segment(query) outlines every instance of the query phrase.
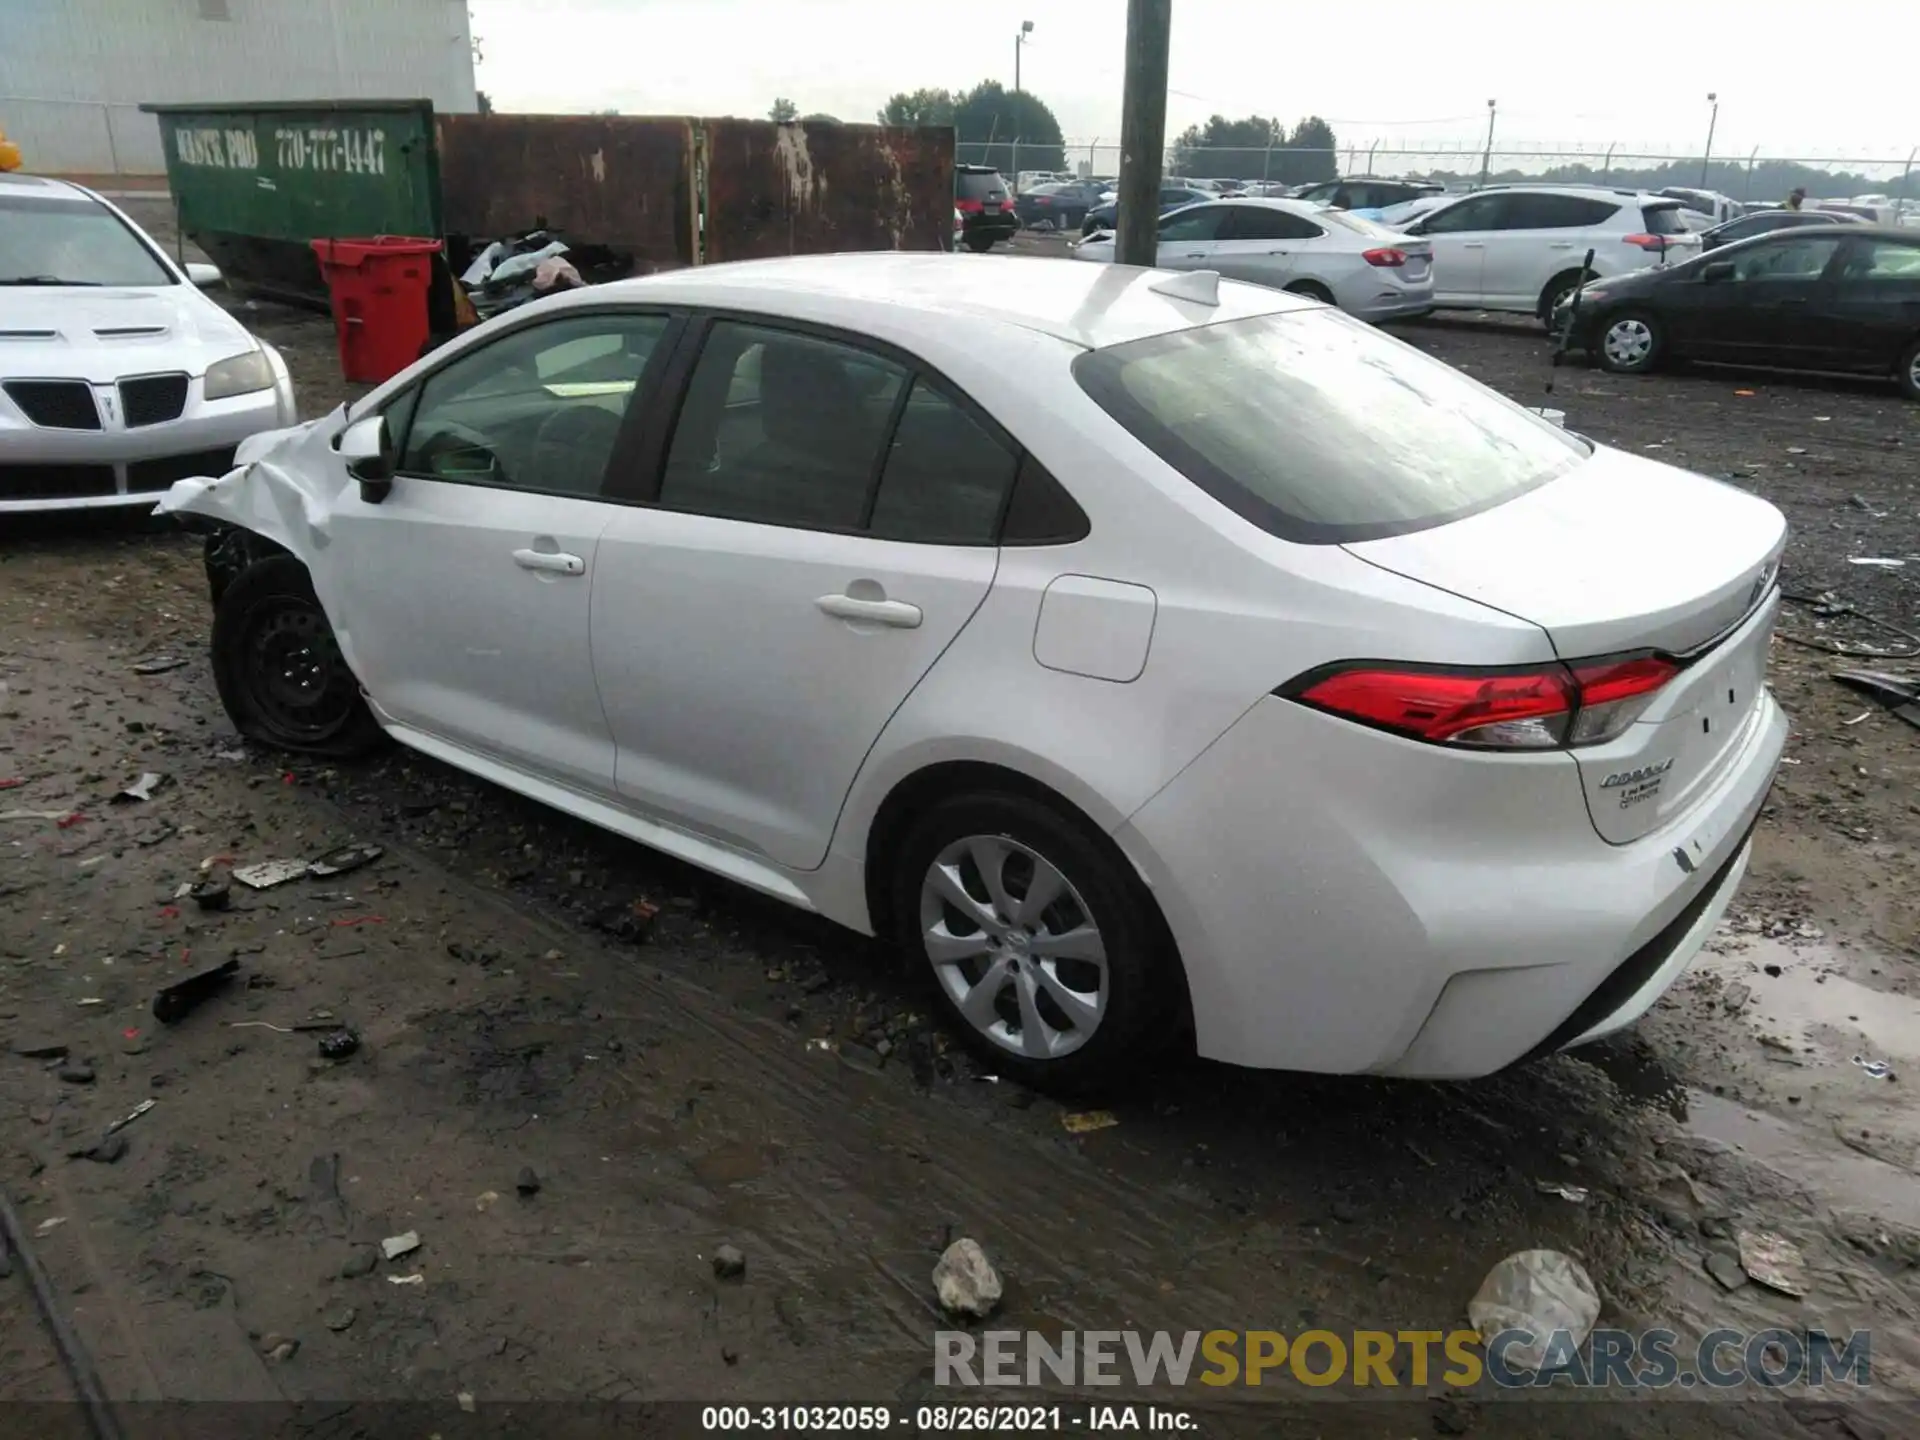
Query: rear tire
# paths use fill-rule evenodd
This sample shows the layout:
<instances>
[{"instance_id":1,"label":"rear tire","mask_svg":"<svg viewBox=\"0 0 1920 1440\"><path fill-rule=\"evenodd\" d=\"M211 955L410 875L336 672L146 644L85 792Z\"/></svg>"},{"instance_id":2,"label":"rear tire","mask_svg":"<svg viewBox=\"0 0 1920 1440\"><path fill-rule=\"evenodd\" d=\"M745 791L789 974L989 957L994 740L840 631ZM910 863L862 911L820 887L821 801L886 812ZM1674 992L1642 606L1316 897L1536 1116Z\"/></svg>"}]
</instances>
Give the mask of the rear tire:
<instances>
[{"instance_id":1,"label":"rear tire","mask_svg":"<svg viewBox=\"0 0 1920 1440\"><path fill-rule=\"evenodd\" d=\"M975 253L984 253L990 250L994 243L993 237L981 235L966 236L965 243L969 250Z\"/></svg>"},{"instance_id":2,"label":"rear tire","mask_svg":"<svg viewBox=\"0 0 1920 1440\"><path fill-rule=\"evenodd\" d=\"M1332 294L1325 286L1315 281L1301 281L1285 286L1287 292L1312 298L1325 304L1332 305L1336 303Z\"/></svg>"},{"instance_id":3,"label":"rear tire","mask_svg":"<svg viewBox=\"0 0 1920 1440\"><path fill-rule=\"evenodd\" d=\"M1642 374L1652 369L1661 357L1664 339L1659 323L1646 313L1628 310L1609 315L1591 327L1590 332L1600 366L1607 371L1624 374Z\"/></svg>"},{"instance_id":4,"label":"rear tire","mask_svg":"<svg viewBox=\"0 0 1920 1440\"><path fill-rule=\"evenodd\" d=\"M1916 339L1914 343L1907 348L1900 362L1898 377L1903 392L1909 399L1920 401L1920 339Z\"/></svg>"},{"instance_id":5,"label":"rear tire","mask_svg":"<svg viewBox=\"0 0 1920 1440\"><path fill-rule=\"evenodd\" d=\"M285 553L257 561L233 578L216 605L212 642L213 673L222 703L242 736L279 749L344 758L369 753L385 739L340 651L304 564Z\"/></svg>"},{"instance_id":6,"label":"rear tire","mask_svg":"<svg viewBox=\"0 0 1920 1440\"><path fill-rule=\"evenodd\" d=\"M1138 1067L1183 1032L1183 1009L1173 958L1157 913L1124 858L1083 820L1045 801L1019 794L979 790L955 796L932 806L909 831L898 850L890 887L894 935L911 967L930 974L938 1006L971 1049L991 1068L1038 1089L1069 1093L1099 1089ZM1038 912L1023 909L1030 895L1043 899Z\"/></svg>"},{"instance_id":7,"label":"rear tire","mask_svg":"<svg viewBox=\"0 0 1920 1440\"><path fill-rule=\"evenodd\" d=\"M1549 281L1541 295L1537 317L1551 329L1553 315L1561 300L1584 281L1589 284L1600 277L1590 272L1575 270L1555 277Z\"/></svg>"}]
</instances>

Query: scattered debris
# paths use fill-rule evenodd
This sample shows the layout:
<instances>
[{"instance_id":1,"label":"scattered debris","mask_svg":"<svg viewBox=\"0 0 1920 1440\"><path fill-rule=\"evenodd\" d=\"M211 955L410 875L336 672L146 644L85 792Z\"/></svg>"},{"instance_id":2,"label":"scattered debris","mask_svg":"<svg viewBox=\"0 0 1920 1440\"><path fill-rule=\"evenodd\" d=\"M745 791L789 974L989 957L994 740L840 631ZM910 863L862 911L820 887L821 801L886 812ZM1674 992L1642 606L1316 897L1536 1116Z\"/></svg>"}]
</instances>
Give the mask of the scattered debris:
<instances>
[{"instance_id":1,"label":"scattered debris","mask_svg":"<svg viewBox=\"0 0 1920 1440\"><path fill-rule=\"evenodd\" d=\"M36 1228L35 1235L44 1237L57 1228L67 1223L65 1216L54 1216L43 1220Z\"/></svg>"},{"instance_id":2,"label":"scattered debris","mask_svg":"<svg viewBox=\"0 0 1920 1440\"><path fill-rule=\"evenodd\" d=\"M633 944L643 943L649 936L653 923L659 912L658 907L645 900L637 900L628 906L611 906L595 915L590 922L593 927L614 939Z\"/></svg>"},{"instance_id":3,"label":"scattered debris","mask_svg":"<svg viewBox=\"0 0 1920 1440\"><path fill-rule=\"evenodd\" d=\"M731 1244L722 1244L715 1251L711 1259L712 1268L716 1277L724 1279L739 1278L744 1275L746 1268L746 1258L743 1252Z\"/></svg>"},{"instance_id":4,"label":"scattered debris","mask_svg":"<svg viewBox=\"0 0 1920 1440\"><path fill-rule=\"evenodd\" d=\"M1723 1251L1713 1251L1706 1256L1705 1265L1706 1272L1727 1291L1733 1291L1745 1285L1747 1277L1737 1256Z\"/></svg>"},{"instance_id":5,"label":"scattered debris","mask_svg":"<svg viewBox=\"0 0 1920 1440\"><path fill-rule=\"evenodd\" d=\"M171 656L160 656L149 660L140 662L132 666L133 673L148 676L160 674L184 667L191 662L186 658Z\"/></svg>"},{"instance_id":6,"label":"scattered debris","mask_svg":"<svg viewBox=\"0 0 1920 1440\"><path fill-rule=\"evenodd\" d=\"M155 1107L157 1101L151 1097L139 1103L129 1114L111 1123L107 1128L106 1134L112 1135L137 1120Z\"/></svg>"},{"instance_id":7,"label":"scattered debris","mask_svg":"<svg viewBox=\"0 0 1920 1440\"><path fill-rule=\"evenodd\" d=\"M14 809L0 813L0 821L50 820L62 823L62 828L67 828L66 823L73 818L72 813L64 810L36 810Z\"/></svg>"},{"instance_id":8,"label":"scattered debris","mask_svg":"<svg viewBox=\"0 0 1920 1440\"><path fill-rule=\"evenodd\" d=\"M483 1213L490 1209L500 1198L498 1192L489 1190L481 1193L475 1200L475 1208L477 1212Z\"/></svg>"},{"instance_id":9,"label":"scattered debris","mask_svg":"<svg viewBox=\"0 0 1920 1440\"><path fill-rule=\"evenodd\" d=\"M114 1164L125 1156L129 1148L128 1137L115 1133L108 1133L92 1145L69 1152L73 1158L82 1158L104 1164Z\"/></svg>"},{"instance_id":10,"label":"scattered debris","mask_svg":"<svg viewBox=\"0 0 1920 1440\"><path fill-rule=\"evenodd\" d=\"M1883 568L1903 568L1906 562L1902 559L1889 557L1866 557L1849 557L1848 563L1860 566L1867 566Z\"/></svg>"},{"instance_id":11,"label":"scattered debris","mask_svg":"<svg viewBox=\"0 0 1920 1440\"><path fill-rule=\"evenodd\" d=\"M327 878L351 872L380 859L384 852L383 847L375 844L353 844L335 850L312 861L307 868L307 873L316 878Z\"/></svg>"},{"instance_id":12,"label":"scattered debris","mask_svg":"<svg viewBox=\"0 0 1920 1440\"><path fill-rule=\"evenodd\" d=\"M521 1197L530 1197L538 1193L542 1187L542 1183L535 1171L529 1166L522 1166L516 1178L515 1189Z\"/></svg>"},{"instance_id":13,"label":"scattered debris","mask_svg":"<svg viewBox=\"0 0 1920 1440\"><path fill-rule=\"evenodd\" d=\"M277 1363L283 1363L291 1359L299 1348L299 1340L270 1333L262 1338L260 1343L262 1352L271 1360Z\"/></svg>"},{"instance_id":14,"label":"scattered debris","mask_svg":"<svg viewBox=\"0 0 1920 1440\"><path fill-rule=\"evenodd\" d=\"M459 1409L464 1413L472 1414L476 1412L476 1404L475 1397L469 1392L457 1392L456 1401Z\"/></svg>"},{"instance_id":15,"label":"scattered debris","mask_svg":"<svg viewBox=\"0 0 1920 1440\"><path fill-rule=\"evenodd\" d=\"M1853 1064L1861 1068L1872 1079L1887 1079L1892 1077L1892 1067L1889 1062L1881 1060L1871 1060L1860 1054L1855 1054L1851 1058Z\"/></svg>"},{"instance_id":16,"label":"scattered debris","mask_svg":"<svg viewBox=\"0 0 1920 1440\"><path fill-rule=\"evenodd\" d=\"M1112 1112L1103 1110L1064 1113L1061 1118L1063 1127L1069 1134L1085 1134L1117 1126L1120 1122Z\"/></svg>"},{"instance_id":17,"label":"scattered debris","mask_svg":"<svg viewBox=\"0 0 1920 1440\"><path fill-rule=\"evenodd\" d=\"M0 778L0 791L4 791L22 787L27 783L23 777Z\"/></svg>"},{"instance_id":18,"label":"scattered debris","mask_svg":"<svg viewBox=\"0 0 1920 1440\"><path fill-rule=\"evenodd\" d=\"M186 889L186 897L192 899L200 909L215 912L229 910L231 898L230 886L225 879L210 879L193 884Z\"/></svg>"},{"instance_id":19,"label":"scattered debris","mask_svg":"<svg viewBox=\"0 0 1920 1440\"><path fill-rule=\"evenodd\" d=\"M1723 1006L1729 1015L1738 1015L1750 1001L1752 993L1751 987L1743 982L1736 982L1726 988L1722 1001Z\"/></svg>"},{"instance_id":20,"label":"scattered debris","mask_svg":"<svg viewBox=\"0 0 1920 1440\"><path fill-rule=\"evenodd\" d=\"M417 1232L410 1231L399 1235L383 1239L380 1243L383 1258L390 1262L412 1253L421 1247L421 1241Z\"/></svg>"},{"instance_id":21,"label":"scattered debris","mask_svg":"<svg viewBox=\"0 0 1920 1440\"><path fill-rule=\"evenodd\" d=\"M58 1072L58 1078L63 1082L80 1085L92 1084L96 1078L94 1068L86 1062L73 1062L62 1066Z\"/></svg>"},{"instance_id":22,"label":"scattered debris","mask_svg":"<svg viewBox=\"0 0 1920 1440\"><path fill-rule=\"evenodd\" d=\"M1804 1262L1797 1248L1788 1240L1770 1232L1741 1230L1737 1236L1740 1263L1747 1276L1756 1282L1781 1293L1798 1298L1806 1295L1808 1286Z\"/></svg>"},{"instance_id":23,"label":"scattered debris","mask_svg":"<svg viewBox=\"0 0 1920 1440\"><path fill-rule=\"evenodd\" d=\"M151 1007L154 1017L165 1025L175 1024L206 1000L227 986L239 971L239 961L231 958L163 988L156 993Z\"/></svg>"},{"instance_id":24,"label":"scattered debris","mask_svg":"<svg viewBox=\"0 0 1920 1440\"><path fill-rule=\"evenodd\" d=\"M309 862L302 860L274 860L237 868L232 873L232 879L251 889L268 889L304 877L309 871Z\"/></svg>"},{"instance_id":25,"label":"scattered debris","mask_svg":"<svg viewBox=\"0 0 1920 1440\"><path fill-rule=\"evenodd\" d=\"M323 1318L323 1322L328 1330L335 1333L343 1332L352 1326L357 1317L357 1310L351 1306L339 1306L327 1312Z\"/></svg>"},{"instance_id":26,"label":"scattered debris","mask_svg":"<svg viewBox=\"0 0 1920 1440\"><path fill-rule=\"evenodd\" d=\"M347 1059L357 1052L361 1044L360 1036L353 1029L342 1027L322 1035L318 1042L318 1052L323 1059L334 1061Z\"/></svg>"},{"instance_id":27,"label":"scattered debris","mask_svg":"<svg viewBox=\"0 0 1920 1440\"><path fill-rule=\"evenodd\" d=\"M1888 707L1893 715L1908 724L1920 729L1920 679L1874 670L1846 670L1832 672L1831 678L1847 687L1868 695Z\"/></svg>"},{"instance_id":28,"label":"scattered debris","mask_svg":"<svg viewBox=\"0 0 1920 1440\"><path fill-rule=\"evenodd\" d=\"M65 1059L69 1052L69 1048L65 1043L48 1040L33 1040L24 1042L15 1042L11 1051L20 1058L44 1060Z\"/></svg>"},{"instance_id":29,"label":"scattered debris","mask_svg":"<svg viewBox=\"0 0 1920 1440\"><path fill-rule=\"evenodd\" d=\"M155 791L166 783L166 776L156 772L145 772L140 775L136 781L116 793L112 798L112 803L144 802L151 799Z\"/></svg>"},{"instance_id":30,"label":"scattered debris","mask_svg":"<svg viewBox=\"0 0 1920 1440\"><path fill-rule=\"evenodd\" d=\"M339 1272L342 1278L351 1279L362 1278L373 1273L379 1262L379 1253L375 1247L368 1245L357 1247L342 1264Z\"/></svg>"},{"instance_id":31,"label":"scattered debris","mask_svg":"<svg viewBox=\"0 0 1920 1440\"><path fill-rule=\"evenodd\" d=\"M1571 1203L1584 1204L1590 1195L1587 1188L1546 1180L1536 1181L1536 1190L1542 1194L1556 1196Z\"/></svg>"},{"instance_id":32,"label":"scattered debris","mask_svg":"<svg viewBox=\"0 0 1920 1440\"><path fill-rule=\"evenodd\" d=\"M1003 1294L1003 1281L979 1244L969 1237L952 1241L933 1268L932 1277L940 1304L949 1313L985 1319L996 1309Z\"/></svg>"},{"instance_id":33,"label":"scattered debris","mask_svg":"<svg viewBox=\"0 0 1920 1440\"><path fill-rule=\"evenodd\" d=\"M421 1272L408 1275L390 1275L385 1277L390 1284L399 1285L423 1285L425 1281L425 1276Z\"/></svg>"},{"instance_id":34,"label":"scattered debris","mask_svg":"<svg viewBox=\"0 0 1920 1440\"><path fill-rule=\"evenodd\" d=\"M1469 1319L1486 1342L1503 1331L1516 1330L1531 1332L1532 1342L1510 1344L1505 1351L1509 1363L1524 1370L1537 1370L1544 1359L1545 1346L1556 1331L1567 1331L1574 1346L1582 1345L1600 1311L1600 1298L1586 1271L1575 1259L1560 1252L1541 1249L1518 1252L1503 1259L1489 1272L1468 1307Z\"/></svg>"}]
</instances>

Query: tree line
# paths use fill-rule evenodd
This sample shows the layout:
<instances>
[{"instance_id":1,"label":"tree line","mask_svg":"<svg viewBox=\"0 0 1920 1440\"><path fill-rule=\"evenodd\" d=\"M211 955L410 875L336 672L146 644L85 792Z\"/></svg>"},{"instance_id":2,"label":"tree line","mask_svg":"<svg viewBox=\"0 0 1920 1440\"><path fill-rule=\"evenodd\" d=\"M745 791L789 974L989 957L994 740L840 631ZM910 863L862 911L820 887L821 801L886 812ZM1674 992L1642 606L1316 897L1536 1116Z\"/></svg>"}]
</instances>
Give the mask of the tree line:
<instances>
[{"instance_id":1,"label":"tree line","mask_svg":"<svg viewBox=\"0 0 1920 1440\"><path fill-rule=\"evenodd\" d=\"M1273 181L1296 186L1337 177L1337 141L1330 124L1316 115L1302 120L1289 131L1280 120L1254 115L1237 121L1215 114L1203 125L1188 126L1174 141L1171 155L1172 173L1197 178Z\"/></svg>"}]
</instances>

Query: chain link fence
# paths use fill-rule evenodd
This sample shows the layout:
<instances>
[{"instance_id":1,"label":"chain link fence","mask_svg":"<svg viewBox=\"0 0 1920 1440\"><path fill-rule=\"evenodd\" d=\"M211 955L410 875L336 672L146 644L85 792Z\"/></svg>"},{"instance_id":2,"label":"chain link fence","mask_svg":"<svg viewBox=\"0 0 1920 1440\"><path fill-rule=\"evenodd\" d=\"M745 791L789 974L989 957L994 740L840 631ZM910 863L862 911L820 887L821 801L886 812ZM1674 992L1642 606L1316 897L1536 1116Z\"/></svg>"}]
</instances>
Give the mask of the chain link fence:
<instances>
[{"instance_id":1,"label":"chain link fence","mask_svg":"<svg viewBox=\"0 0 1920 1440\"><path fill-rule=\"evenodd\" d=\"M1915 149L1862 156L1769 156L1756 151L1711 156L1612 147L1506 143L1491 150L1465 143L1452 146L1382 142L1334 149L1170 147L1163 160L1163 175L1292 184L1363 175L1437 181L1451 189L1466 189L1483 181L1551 180L1654 188L1685 186L1716 191L1738 201L1778 201L1800 186L1814 199L1874 199L1920 201L1920 174L1915 174ZM1118 138L1096 137L1052 146L1021 141L960 143L955 157L959 163L992 165L1014 183L1022 173L1053 172L1082 178L1113 179L1120 171Z\"/></svg>"}]
</instances>

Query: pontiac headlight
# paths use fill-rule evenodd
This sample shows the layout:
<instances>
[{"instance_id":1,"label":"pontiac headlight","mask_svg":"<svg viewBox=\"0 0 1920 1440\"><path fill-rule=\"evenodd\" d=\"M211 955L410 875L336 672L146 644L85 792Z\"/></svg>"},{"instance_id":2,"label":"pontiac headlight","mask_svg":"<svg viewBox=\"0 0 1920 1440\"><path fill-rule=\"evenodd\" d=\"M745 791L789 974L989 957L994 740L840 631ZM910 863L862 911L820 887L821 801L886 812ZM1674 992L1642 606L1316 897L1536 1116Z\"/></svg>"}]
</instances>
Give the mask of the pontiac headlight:
<instances>
[{"instance_id":1,"label":"pontiac headlight","mask_svg":"<svg viewBox=\"0 0 1920 1440\"><path fill-rule=\"evenodd\" d=\"M220 361L209 367L204 382L204 399L212 401L271 388L275 382L273 369L264 351L257 347L246 352Z\"/></svg>"}]
</instances>

